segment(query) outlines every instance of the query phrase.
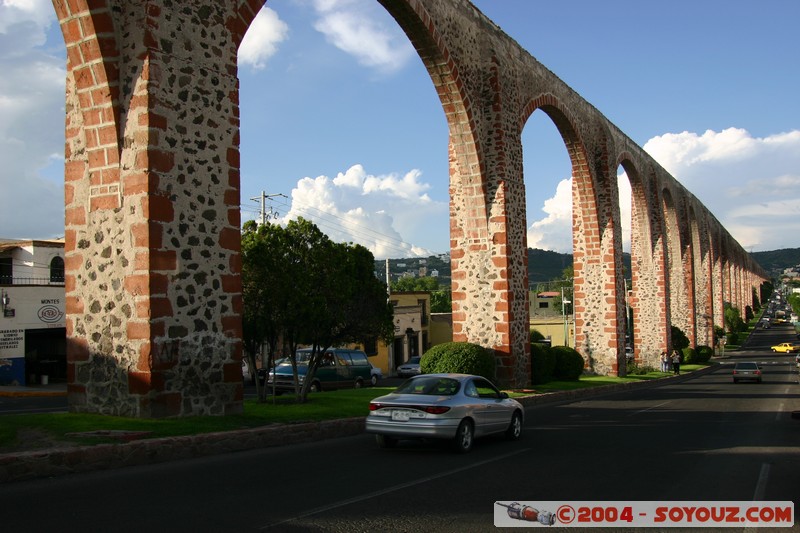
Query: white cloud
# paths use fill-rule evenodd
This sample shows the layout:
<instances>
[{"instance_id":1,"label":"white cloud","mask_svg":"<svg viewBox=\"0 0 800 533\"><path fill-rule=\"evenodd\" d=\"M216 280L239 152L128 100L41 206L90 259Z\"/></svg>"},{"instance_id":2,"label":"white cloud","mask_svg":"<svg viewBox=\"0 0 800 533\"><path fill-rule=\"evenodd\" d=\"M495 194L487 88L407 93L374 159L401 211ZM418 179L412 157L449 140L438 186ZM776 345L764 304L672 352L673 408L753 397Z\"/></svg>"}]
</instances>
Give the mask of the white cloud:
<instances>
[{"instance_id":1,"label":"white cloud","mask_svg":"<svg viewBox=\"0 0 800 533\"><path fill-rule=\"evenodd\" d=\"M53 55L46 46L48 39L62 40L51 1L38 1L4 0L0 5L0 87L0 188L0 236L11 238L44 238L63 235L64 227L63 166L64 130L65 58ZM53 177L46 177L49 170Z\"/></svg>"},{"instance_id":2,"label":"white cloud","mask_svg":"<svg viewBox=\"0 0 800 533\"><path fill-rule=\"evenodd\" d=\"M394 174L379 176L368 174L361 165L354 165L331 180L329 176L308 177L301 179L291 193L292 206L281 222L301 217L312 221L324 232L337 242L353 242L363 245L372 251L377 259L424 256L445 251L426 249L426 242L440 242L449 235L448 205L434 202L424 193L430 186L420 181L421 172L413 170L402 176ZM408 243L413 238L415 244Z\"/></svg>"},{"instance_id":3,"label":"white cloud","mask_svg":"<svg viewBox=\"0 0 800 533\"><path fill-rule=\"evenodd\" d=\"M319 19L314 24L315 29L325 35L326 39L336 47L356 58L360 64L389 73L399 70L408 63L415 53L408 39L397 25L387 19L388 15L372 0L314 0L313 4Z\"/></svg>"},{"instance_id":4,"label":"white cloud","mask_svg":"<svg viewBox=\"0 0 800 533\"><path fill-rule=\"evenodd\" d=\"M56 21L54 8L51 0L2 0L0 3L0 33L6 33L13 26L21 24L25 25L34 30L35 38L44 43L44 29L48 27Z\"/></svg>"},{"instance_id":5,"label":"white cloud","mask_svg":"<svg viewBox=\"0 0 800 533\"><path fill-rule=\"evenodd\" d=\"M704 204L738 242L747 250L758 251L800 247L800 130L756 138L741 128L730 128L719 132L709 131L699 134L690 132L670 133L650 139L644 146L645 150ZM528 246L567 253L571 252L572 221L571 216L571 180L561 180L554 196L546 201L542 209L547 216L531 222L528 232ZM625 174L618 175L623 230L623 249L630 250L630 186Z\"/></svg>"},{"instance_id":6,"label":"white cloud","mask_svg":"<svg viewBox=\"0 0 800 533\"><path fill-rule=\"evenodd\" d=\"M752 137L745 129L730 128L719 132L707 131L700 135L693 133L667 134L651 139L643 147L707 207L746 250L759 251L800 247L800 139L800 130L771 135L763 138Z\"/></svg>"},{"instance_id":7,"label":"white cloud","mask_svg":"<svg viewBox=\"0 0 800 533\"><path fill-rule=\"evenodd\" d=\"M248 29L238 51L239 66L249 66L256 71L265 68L267 61L277 52L278 44L288 39L289 28L287 24L281 20L275 11L264 6L259 12Z\"/></svg>"}]
</instances>

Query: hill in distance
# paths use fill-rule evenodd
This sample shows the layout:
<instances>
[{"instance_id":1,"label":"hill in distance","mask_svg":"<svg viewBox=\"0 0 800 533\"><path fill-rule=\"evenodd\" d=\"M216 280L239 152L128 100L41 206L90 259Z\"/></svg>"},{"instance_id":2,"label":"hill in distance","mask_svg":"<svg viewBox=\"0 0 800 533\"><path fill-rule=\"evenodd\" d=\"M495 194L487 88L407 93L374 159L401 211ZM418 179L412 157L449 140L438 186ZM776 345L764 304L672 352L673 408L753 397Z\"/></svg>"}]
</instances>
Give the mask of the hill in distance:
<instances>
[{"instance_id":1,"label":"hill in distance","mask_svg":"<svg viewBox=\"0 0 800 533\"><path fill-rule=\"evenodd\" d=\"M538 283L544 283L561 279L565 269L572 266L573 262L572 254L568 254L545 250L528 248L528 269L529 283L532 288ZM417 258L395 259L389 259L392 278L396 279L404 273L414 273L414 275L427 275L435 269L443 284L447 285L450 281L450 268L449 261L446 256L437 256L424 259ZM800 265L800 248L750 253L754 260L760 264L772 277L777 277L786 269ZM623 253L623 265L625 269L625 277L629 279L631 270L631 258L629 253ZM382 278L385 268L385 261L376 261L376 273L382 273L378 276Z\"/></svg>"}]
</instances>

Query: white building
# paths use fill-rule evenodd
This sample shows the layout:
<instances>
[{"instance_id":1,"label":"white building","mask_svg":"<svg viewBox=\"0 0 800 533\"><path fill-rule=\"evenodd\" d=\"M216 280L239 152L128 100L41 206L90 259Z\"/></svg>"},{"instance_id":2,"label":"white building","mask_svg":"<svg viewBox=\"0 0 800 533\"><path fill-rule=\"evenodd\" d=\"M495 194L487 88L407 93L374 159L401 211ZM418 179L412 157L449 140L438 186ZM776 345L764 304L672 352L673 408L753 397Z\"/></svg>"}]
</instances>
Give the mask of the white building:
<instances>
[{"instance_id":1,"label":"white building","mask_svg":"<svg viewBox=\"0 0 800 533\"><path fill-rule=\"evenodd\" d=\"M0 365L0 385L29 385L35 383L45 383L51 380L66 381L66 339L65 316L64 261L64 240L20 240L0 239Z\"/></svg>"}]
</instances>

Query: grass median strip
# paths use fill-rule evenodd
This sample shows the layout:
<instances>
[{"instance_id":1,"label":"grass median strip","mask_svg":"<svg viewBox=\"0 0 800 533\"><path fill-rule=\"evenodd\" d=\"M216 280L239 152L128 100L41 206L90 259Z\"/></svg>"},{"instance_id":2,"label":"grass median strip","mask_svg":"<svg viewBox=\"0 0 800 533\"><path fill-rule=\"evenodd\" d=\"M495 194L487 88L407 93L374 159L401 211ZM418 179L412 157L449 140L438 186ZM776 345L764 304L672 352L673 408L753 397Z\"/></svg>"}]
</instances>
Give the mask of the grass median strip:
<instances>
[{"instance_id":1,"label":"grass median strip","mask_svg":"<svg viewBox=\"0 0 800 533\"><path fill-rule=\"evenodd\" d=\"M393 391L392 387L370 387L326 392L310 395L306 403L296 403L292 394L261 402L255 399L245 399L242 414L222 416L205 416L159 419L143 419L92 414L64 413L7 415L0 418L0 453L6 453L61 446L89 445L122 441L134 438L155 438L229 431L279 424L310 422L367 415L369 400ZM608 385L617 383L655 379L669 375L661 372L651 372L647 374L624 377L586 376L575 382L551 382L520 391L508 391L512 397ZM699 365L686 365L681 369L688 372L703 367Z\"/></svg>"}]
</instances>

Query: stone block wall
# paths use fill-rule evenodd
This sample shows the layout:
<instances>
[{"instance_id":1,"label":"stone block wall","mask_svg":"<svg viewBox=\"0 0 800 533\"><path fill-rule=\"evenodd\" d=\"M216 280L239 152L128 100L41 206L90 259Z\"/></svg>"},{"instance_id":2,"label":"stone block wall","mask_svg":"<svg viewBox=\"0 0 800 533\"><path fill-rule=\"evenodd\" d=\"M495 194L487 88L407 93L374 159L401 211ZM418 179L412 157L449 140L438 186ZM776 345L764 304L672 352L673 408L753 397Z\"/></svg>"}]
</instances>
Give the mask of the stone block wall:
<instances>
[{"instance_id":1,"label":"stone block wall","mask_svg":"<svg viewBox=\"0 0 800 533\"><path fill-rule=\"evenodd\" d=\"M146 417L228 413L241 411L241 333L239 119L236 51L263 1L210 2L206 0L131 2L120 0L54 0L67 47L65 234L69 392L71 410ZM652 362L669 343L669 325L679 321L692 339L702 339L697 314L719 317L721 301L744 305L764 275L703 205L591 105L497 27L467 0L379 0L407 34L428 70L449 126L450 198L453 314L453 337L495 350L498 381L505 386L524 386L530 382L526 215L521 133L531 113L541 109L556 125L572 162L576 345L591 373L624 374L625 303L617 181L619 164L627 171L634 190L634 285L631 292L638 360Z\"/></svg>"}]
</instances>

